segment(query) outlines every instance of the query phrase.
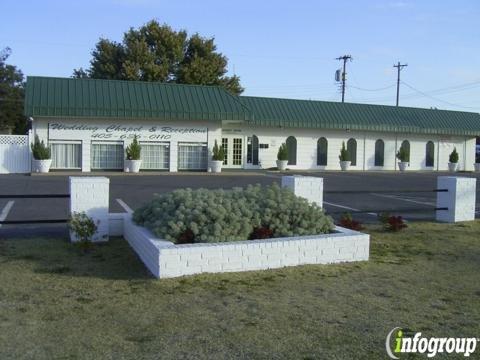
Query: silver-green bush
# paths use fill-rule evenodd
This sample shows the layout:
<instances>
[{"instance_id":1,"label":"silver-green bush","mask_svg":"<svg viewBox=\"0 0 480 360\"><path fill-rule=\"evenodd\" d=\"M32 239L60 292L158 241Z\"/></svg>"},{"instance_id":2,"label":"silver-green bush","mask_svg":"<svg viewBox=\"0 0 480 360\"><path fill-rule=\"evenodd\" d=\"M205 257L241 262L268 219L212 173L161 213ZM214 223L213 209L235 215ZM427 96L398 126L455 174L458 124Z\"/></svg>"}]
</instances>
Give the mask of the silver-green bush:
<instances>
[{"instance_id":1,"label":"silver-green bush","mask_svg":"<svg viewBox=\"0 0 480 360\"><path fill-rule=\"evenodd\" d=\"M160 195L155 195L154 199L135 211L133 215L134 222L149 229L158 237L177 243L187 233L193 234L194 242L220 242L242 240L247 240L255 228L266 227L272 231L274 237L280 237L310 235L332 232L334 225L332 219L324 214L323 210L316 205L310 204L304 199L296 197L293 192L275 185L264 187L259 185L250 186L245 189L237 188L227 191L223 190L191 189L178 190Z\"/></svg>"}]
</instances>

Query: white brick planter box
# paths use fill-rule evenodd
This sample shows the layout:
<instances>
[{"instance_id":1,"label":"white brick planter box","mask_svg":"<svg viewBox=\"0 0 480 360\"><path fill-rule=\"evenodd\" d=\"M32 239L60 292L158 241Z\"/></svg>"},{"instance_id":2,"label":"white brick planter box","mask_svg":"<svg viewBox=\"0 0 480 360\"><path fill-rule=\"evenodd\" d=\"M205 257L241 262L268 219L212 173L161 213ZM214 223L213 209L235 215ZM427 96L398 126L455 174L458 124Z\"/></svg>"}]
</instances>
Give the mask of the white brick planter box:
<instances>
[{"instance_id":1,"label":"white brick planter box","mask_svg":"<svg viewBox=\"0 0 480 360\"><path fill-rule=\"evenodd\" d=\"M336 233L298 237L292 237L218 243L204 243L176 245L171 242L156 238L150 231L145 228L137 226L132 222L130 214L125 214L124 229L124 236L143 262L156 278L168 278L203 273L234 272L244 271L261 270L308 264L327 264L344 262L365 261L369 259L369 235L336 226Z\"/></svg>"}]
</instances>

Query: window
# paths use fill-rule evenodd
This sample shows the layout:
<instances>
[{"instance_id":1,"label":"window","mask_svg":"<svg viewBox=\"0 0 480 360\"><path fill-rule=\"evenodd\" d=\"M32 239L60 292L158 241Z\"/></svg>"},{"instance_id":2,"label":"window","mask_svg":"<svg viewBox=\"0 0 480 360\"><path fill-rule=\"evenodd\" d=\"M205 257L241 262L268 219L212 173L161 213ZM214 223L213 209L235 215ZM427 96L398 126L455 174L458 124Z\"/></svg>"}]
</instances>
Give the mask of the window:
<instances>
[{"instance_id":1,"label":"window","mask_svg":"<svg viewBox=\"0 0 480 360\"><path fill-rule=\"evenodd\" d=\"M259 145L259 141L257 136L253 134L253 136L248 138L247 141L247 163L251 163L253 165L258 165Z\"/></svg>"},{"instance_id":2,"label":"window","mask_svg":"<svg viewBox=\"0 0 480 360\"><path fill-rule=\"evenodd\" d=\"M352 166L356 166L357 160L357 143L355 139L352 138L348 140L347 145L347 150L350 156Z\"/></svg>"},{"instance_id":3,"label":"window","mask_svg":"<svg viewBox=\"0 0 480 360\"><path fill-rule=\"evenodd\" d=\"M208 148L206 143L178 143L178 170L206 170L208 163Z\"/></svg>"},{"instance_id":4,"label":"window","mask_svg":"<svg viewBox=\"0 0 480 360\"><path fill-rule=\"evenodd\" d=\"M384 141L380 139L378 139L375 144L375 159L374 166L384 166Z\"/></svg>"},{"instance_id":5,"label":"window","mask_svg":"<svg viewBox=\"0 0 480 360\"><path fill-rule=\"evenodd\" d=\"M433 167L434 165L434 144L432 141L428 141L426 145L426 166L429 167Z\"/></svg>"},{"instance_id":6,"label":"window","mask_svg":"<svg viewBox=\"0 0 480 360\"><path fill-rule=\"evenodd\" d=\"M405 149L407 153L408 157L407 155L407 162L410 162L410 145L409 141L405 140L404 140L401 145L401 147Z\"/></svg>"},{"instance_id":7,"label":"window","mask_svg":"<svg viewBox=\"0 0 480 360\"><path fill-rule=\"evenodd\" d=\"M297 142L295 137L291 136L289 136L286 141L286 144L288 152L288 165L296 165L297 155Z\"/></svg>"},{"instance_id":8,"label":"window","mask_svg":"<svg viewBox=\"0 0 480 360\"><path fill-rule=\"evenodd\" d=\"M141 147L141 169L148 170L165 170L169 168L170 151L170 147L168 143L161 143L149 142L147 143L140 143Z\"/></svg>"},{"instance_id":9,"label":"window","mask_svg":"<svg viewBox=\"0 0 480 360\"><path fill-rule=\"evenodd\" d=\"M328 146L328 142L326 138L322 137L317 142L317 165L323 166L327 165Z\"/></svg>"},{"instance_id":10,"label":"window","mask_svg":"<svg viewBox=\"0 0 480 360\"><path fill-rule=\"evenodd\" d=\"M234 138L233 141L233 148L232 161L232 165L238 166L242 165L242 138Z\"/></svg>"},{"instance_id":11,"label":"window","mask_svg":"<svg viewBox=\"0 0 480 360\"><path fill-rule=\"evenodd\" d=\"M124 161L124 152L123 143L107 142L96 142L91 144L91 165L92 169L106 169L108 170L123 169Z\"/></svg>"},{"instance_id":12,"label":"window","mask_svg":"<svg viewBox=\"0 0 480 360\"><path fill-rule=\"evenodd\" d=\"M52 169L81 169L81 143L51 143Z\"/></svg>"},{"instance_id":13,"label":"window","mask_svg":"<svg viewBox=\"0 0 480 360\"><path fill-rule=\"evenodd\" d=\"M222 138L222 146L224 153L224 158L223 165L228 165L228 138Z\"/></svg>"}]
</instances>

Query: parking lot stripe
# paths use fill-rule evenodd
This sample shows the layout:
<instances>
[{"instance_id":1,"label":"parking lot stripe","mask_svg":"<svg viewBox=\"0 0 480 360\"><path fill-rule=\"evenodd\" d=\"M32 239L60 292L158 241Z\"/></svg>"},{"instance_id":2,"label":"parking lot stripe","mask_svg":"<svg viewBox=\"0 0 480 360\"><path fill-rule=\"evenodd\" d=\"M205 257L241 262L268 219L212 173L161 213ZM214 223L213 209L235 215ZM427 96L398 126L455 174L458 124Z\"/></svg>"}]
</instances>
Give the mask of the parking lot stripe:
<instances>
[{"instance_id":1,"label":"parking lot stripe","mask_svg":"<svg viewBox=\"0 0 480 360\"><path fill-rule=\"evenodd\" d=\"M386 195L382 194L372 193L372 195L380 197L388 198L398 200L424 205L435 206L435 204L430 202L422 202L420 201L403 198L395 195Z\"/></svg>"},{"instance_id":2,"label":"parking lot stripe","mask_svg":"<svg viewBox=\"0 0 480 360\"><path fill-rule=\"evenodd\" d=\"M128 213L133 213L133 210L122 200L118 198L116 200L123 209Z\"/></svg>"},{"instance_id":3,"label":"parking lot stripe","mask_svg":"<svg viewBox=\"0 0 480 360\"><path fill-rule=\"evenodd\" d=\"M357 209L342 205L332 203L324 201L323 202L323 203L330 206L342 208L353 211L362 211L358 209ZM368 215L377 216L377 214L375 213L367 213Z\"/></svg>"},{"instance_id":4,"label":"parking lot stripe","mask_svg":"<svg viewBox=\"0 0 480 360\"><path fill-rule=\"evenodd\" d=\"M14 201L8 201L7 203L0 214L0 221L4 221L8 215L8 214L13 206L14 205ZM0 227L2 226L0 223Z\"/></svg>"}]
</instances>

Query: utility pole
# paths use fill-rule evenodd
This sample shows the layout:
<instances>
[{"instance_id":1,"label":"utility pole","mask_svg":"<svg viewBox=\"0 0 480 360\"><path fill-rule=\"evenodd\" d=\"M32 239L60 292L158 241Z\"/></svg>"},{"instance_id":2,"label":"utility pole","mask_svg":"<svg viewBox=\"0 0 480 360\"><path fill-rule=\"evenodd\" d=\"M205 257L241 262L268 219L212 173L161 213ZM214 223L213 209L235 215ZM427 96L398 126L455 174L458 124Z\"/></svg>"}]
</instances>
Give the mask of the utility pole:
<instances>
[{"instance_id":1,"label":"utility pole","mask_svg":"<svg viewBox=\"0 0 480 360\"><path fill-rule=\"evenodd\" d=\"M343 68L341 82L342 80L342 104L344 101L345 92L346 74L346 63L348 60L352 61L352 59L351 55L344 55L337 58L335 59L338 60L343 60Z\"/></svg>"},{"instance_id":2,"label":"utility pole","mask_svg":"<svg viewBox=\"0 0 480 360\"><path fill-rule=\"evenodd\" d=\"M409 65L407 64L401 64L399 61L396 66L395 64L393 67L397 68L397 86L396 103L397 108L399 105L399 98L400 80L400 71L405 67Z\"/></svg>"}]
</instances>

